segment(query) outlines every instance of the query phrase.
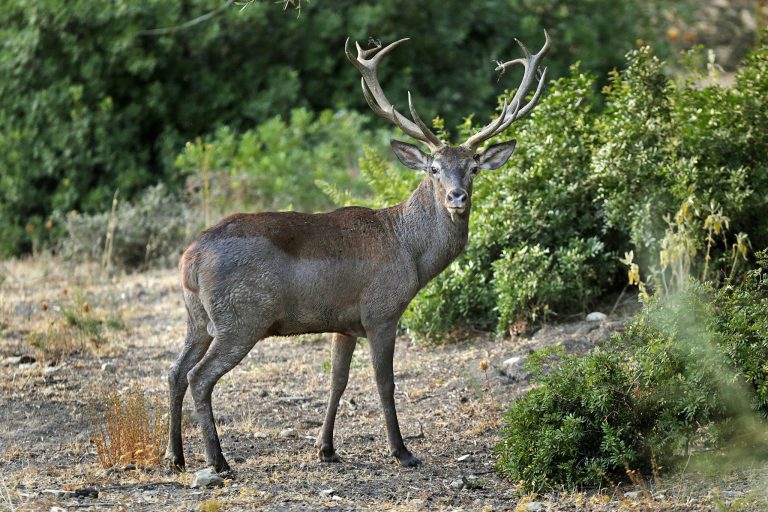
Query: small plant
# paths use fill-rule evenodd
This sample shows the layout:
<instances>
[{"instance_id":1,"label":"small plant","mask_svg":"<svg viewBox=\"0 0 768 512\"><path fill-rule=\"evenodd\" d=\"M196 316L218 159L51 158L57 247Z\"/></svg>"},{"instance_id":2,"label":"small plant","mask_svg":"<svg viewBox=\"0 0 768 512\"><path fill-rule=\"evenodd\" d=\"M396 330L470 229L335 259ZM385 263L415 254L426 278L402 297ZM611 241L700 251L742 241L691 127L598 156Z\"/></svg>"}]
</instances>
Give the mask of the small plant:
<instances>
[{"instance_id":1,"label":"small plant","mask_svg":"<svg viewBox=\"0 0 768 512\"><path fill-rule=\"evenodd\" d=\"M756 253L758 267L746 274L744 282L719 289L692 280L674 295L649 297L641 315L623 332L585 357L562 356L546 351L532 355L529 367L541 384L511 406L504 415L505 425L499 447L498 471L515 481L522 481L525 490L539 490L626 481L638 484L642 474L657 473L661 467L670 468L692 456L718 466L730 456L744 464L745 458L767 452L766 420L768 416L768 324L768 251Z\"/></svg>"},{"instance_id":2,"label":"small plant","mask_svg":"<svg viewBox=\"0 0 768 512\"><path fill-rule=\"evenodd\" d=\"M141 385L134 383L129 387L124 396L115 390L102 391L98 404L94 404L91 415L93 434L92 440L95 446L102 467L108 468L120 465L133 464L146 467L160 464L163 458L168 429L167 421L163 417L163 405L161 399L147 400Z\"/></svg>"},{"instance_id":3,"label":"small plant","mask_svg":"<svg viewBox=\"0 0 768 512\"><path fill-rule=\"evenodd\" d=\"M164 185L148 188L142 197L133 203L114 201L112 212L90 215L71 212L63 220L67 235L60 243L59 251L65 259L100 261L104 270L114 266L121 269L145 269L152 266L174 264L191 232L199 227L190 210L177 196L169 193Z\"/></svg>"},{"instance_id":4,"label":"small plant","mask_svg":"<svg viewBox=\"0 0 768 512\"><path fill-rule=\"evenodd\" d=\"M738 233L729 248L728 230L730 221L719 204L713 201L709 204L709 213L705 216L695 196L691 195L681 205L674 217L665 216L666 230L659 246L659 266L651 265L648 272L647 283L640 278L640 266L634 260L634 251L629 251L619 261L627 267L628 284L637 286L642 300L647 301L651 295L668 296L685 288L692 278L698 278L701 282L729 283L733 280L740 260L747 260L751 245L748 235L743 232ZM719 263L721 268L720 276L712 276L712 263ZM720 258L713 259L713 248L719 248Z\"/></svg>"},{"instance_id":5,"label":"small plant","mask_svg":"<svg viewBox=\"0 0 768 512\"><path fill-rule=\"evenodd\" d=\"M39 359L58 360L70 354L87 350L97 350L108 343L110 331L120 331L126 329L126 324L119 314L113 313L105 318L93 310L82 294L77 293L72 300L68 295L62 295L62 304L52 309L46 300L40 303L41 317L41 326L30 331L24 340L37 350Z\"/></svg>"}]
</instances>

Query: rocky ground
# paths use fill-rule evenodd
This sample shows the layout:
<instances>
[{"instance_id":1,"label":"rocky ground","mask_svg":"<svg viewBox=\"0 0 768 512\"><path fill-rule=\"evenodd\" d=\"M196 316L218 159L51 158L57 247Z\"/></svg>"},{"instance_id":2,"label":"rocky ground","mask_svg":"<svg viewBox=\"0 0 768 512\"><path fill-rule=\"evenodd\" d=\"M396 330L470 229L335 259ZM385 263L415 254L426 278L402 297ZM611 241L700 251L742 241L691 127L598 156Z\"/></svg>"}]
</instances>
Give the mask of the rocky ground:
<instances>
[{"instance_id":1,"label":"rocky ground","mask_svg":"<svg viewBox=\"0 0 768 512\"><path fill-rule=\"evenodd\" d=\"M161 467L104 469L100 464L92 438L93 405L104 390L124 390L139 383L149 395L165 398L165 374L181 347L185 320L175 271L159 271L105 279L95 267L66 268L51 260L0 263L0 510L256 510L726 510L762 510L768 472L763 468L745 468L718 479L702 480L693 475L657 477L648 484L536 496L528 495L495 473L493 447L499 442L500 412L531 385L521 362L530 351L558 343L570 352L584 352L624 325L626 307L605 319L543 327L530 337L498 339L481 332L460 343L441 346L414 345L407 337L400 338L395 359L398 410L407 445L424 461L417 469L399 468L387 454L385 434L365 341L361 341L354 357L352 375L336 421L336 444L343 463L327 464L317 462L313 442L322 420L330 374L329 342L326 336L274 339L261 341L246 359L217 385L213 399L223 447L235 473L216 488L190 488L195 472L205 468L202 440L193 414L188 412L184 435L189 473L175 474Z\"/></svg>"}]
</instances>

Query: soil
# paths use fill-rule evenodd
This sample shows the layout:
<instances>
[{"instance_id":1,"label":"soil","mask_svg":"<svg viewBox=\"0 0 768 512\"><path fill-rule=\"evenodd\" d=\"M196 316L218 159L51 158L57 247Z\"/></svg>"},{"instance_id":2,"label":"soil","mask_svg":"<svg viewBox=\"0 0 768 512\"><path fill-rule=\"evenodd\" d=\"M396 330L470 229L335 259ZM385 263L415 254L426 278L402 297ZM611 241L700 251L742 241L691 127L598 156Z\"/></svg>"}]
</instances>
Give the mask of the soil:
<instances>
[{"instance_id":1,"label":"soil","mask_svg":"<svg viewBox=\"0 0 768 512\"><path fill-rule=\"evenodd\" d=\"M748 499L766 479L765 469L744 470L713 482L655 480L648 484L534 496L525 494L494 471L494 447L499 441L502 411L531 386L525 375L504 370L503 360L554 344L562 344L566 351L583 353L624 325L628 308L621 307L603 322L580 321L542 328L529 337L497 338L487 333L472 333L460 342L437 346L413 343L406 335L399 339L395 359L398 414L407 445L424 463L416 469L400 468L388 454L383 420L372 376L367 343L361 340L355 354L350 381L339 410L334 441L342 463L319 463L313 445L323 418L330 377L329 336L274 338L259 342L246 359L217 384L213 401L224 451L233 469L221 488L190 489L194 472L205 468L201 435L192 412L188 412L184 433L187 473L176 474L161 466L133 469L104 469L92 440L93 405L104 390L125 390L138 382L149 396L166 397L166 373L182 346L185 318L176 271L166 270L104 278L96 267L67 268L51 258L0 264L0 510L254 510L718 510L732 505L740 510L759 510L761 505ZM96 320L100 333L60 327L73 310L79 318ZM79 489L84 496L75 497L62 491ZM295 437L279 435L288 428ZM192 409L189 395L184 408Z\"/></svg>"}]
</instances>

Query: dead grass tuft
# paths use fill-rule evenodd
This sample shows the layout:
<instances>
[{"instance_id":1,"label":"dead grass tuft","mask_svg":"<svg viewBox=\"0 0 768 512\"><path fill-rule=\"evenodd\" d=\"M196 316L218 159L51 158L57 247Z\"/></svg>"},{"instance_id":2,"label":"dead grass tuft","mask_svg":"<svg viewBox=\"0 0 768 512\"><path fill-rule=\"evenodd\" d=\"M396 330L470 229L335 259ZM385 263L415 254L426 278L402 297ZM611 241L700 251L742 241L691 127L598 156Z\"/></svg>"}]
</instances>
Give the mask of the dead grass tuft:
<instances>
[{"instance_id":1,"label":"dead grass tuft","mask_svg":"<svg viewBox=\"0 0 768 512\"><path fill-rule=\"evenodd\" d=\"M79 293L73 300L69 297L66 289L62 291L60 299L61 305L55 308L51 308L48 302L44 300L39 304L40 317L36 324L25 337L25 341L36 350L36 354L39 359L57 360L74 353L87 351L98 352L100 348L107 344L109 339L105 330L117 331L126 329L125 323L119 315L114 314L105 318L97 313Z\"/></svg>"},{"instance_id":2,"label":"dead grass tuft","mask_svg":"<svg viewBox=\"0 0 768 512\"><path fill-rule=\"evenodd\" d=\"M133 464L146 467L160 464L163 458L168 429L168 424L163 418L163 407L161 398L148 401L141 386L133 383L122 398L116 390L105 391L100 394L99 404L92 409L91 420L94 434L92 439L102 466L106 468L127 464Z\"/></svg>"}]
</instances>

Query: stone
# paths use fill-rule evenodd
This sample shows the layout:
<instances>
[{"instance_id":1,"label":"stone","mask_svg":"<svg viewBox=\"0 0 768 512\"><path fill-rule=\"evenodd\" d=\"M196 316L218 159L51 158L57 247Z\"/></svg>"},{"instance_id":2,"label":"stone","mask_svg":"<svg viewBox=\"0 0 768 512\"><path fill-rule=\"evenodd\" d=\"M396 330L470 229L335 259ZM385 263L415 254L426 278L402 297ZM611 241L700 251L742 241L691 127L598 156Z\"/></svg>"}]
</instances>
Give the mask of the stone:
<instances>
[{"instance_id":1,"label":"stone","mask_svg":"<svg viewBox=\"0 0 768 512\"><path fill-rule=\"evenodd\" d=\"M458 479L453 481L450 483L450 487L454 489L461 489L464 487L465 483L463 477L462 479Z\"/></svg>"},{"instance_id":2,"label":"stone","mask_svg":"<svg viewBox=\"0 0 768 512\"><path fill-rule=\"evenodd\" d=\"M546 510L544 506L541 502L535 501L528 504L527 503L526 510L528 512L542 512Z\"/></svg>"},{"instance_id":3,"label":"stone","mask_svg":"<svg viewBox=\"0 0 768 512\"><path fill-rule=\"evenodd\" d=\"M233 461L237 463L242 463L246 462L246 459L244 457L240 456L235 456L237 457L234 457Z\"/></svg>"},{"instance_id":4,"label":"stone","mask_svg":"<svg viewBox=\"0 0 768 512\"><path fill-rule=\"evenodd\" d=\"M738 498L742 493L735 491L726 490L720 492L720 497L733 499L734 498Z\"/></svg>"},{"instance_id":5,"label":"stone","mask_svg":"<svg viewBox=\"0 0 768 512\"><path fill-rule=\"evenodd\" d=\"M478 477L473 475L466 476L464 479L465 488L470 489L482 489L484 486L482 481Z\"/></svg>"},{"instance_id":6,"label":"stone","mask_svg":"<svg viewBox=\"0 0 768 512\"><path fill-rule=\"evenodd\" d=\"M625 492L624 495L626 497L634 500L639 498L641 491L628 491L630 492Z\"/></svg>"},{"instance_id":7,"label":"stone","mask_svg":"<svg viewBox=\"0 0 768 512\"><path fill-rule=\"evenodd\" d=\"M46 495L52 496L58 498L65 498L73 496L75 492L61 489L47 489L41 491L41 494Z\"/></svg>"},{"instance_id":8,"label":"stone","mask_svg":"<svg viewBox=\"0 0 768 512\"><path fill-rule=\"evenodd\" d=\"M193 488L202 488L214 486L219 486L223 485L224 479L215 472L214 468L209 467L196 472L192 483L190 487Z\"/></svg>"},{"instance_id":9,"label":"stone","mask_svg":"<svg viewBox=\"0 0 768 512\"><path fill-rule=\"evenodd\" d=\"M74 491L74 496L76 497L91 498L95 499L99 497L99 492L96 488L90 487L83 487Z\"/></svg>"},{"instance_id":10,"label":"stone","mask_svg":"<svg viewBox=\"0 0 768 512\"><path fill-rule=\"evenodd\" d=\"M101 364L101 370L105 372L112 373L116 373L117 369L117 367L114 363L108 362Z\"/></svg>"},{"instance_id":11,"label":"stone","mask_svg":"<svg viewBox=\"0 0 768 512\"><path fill-rule=\"evenodd\" d=\"M296 438L298 437L298 433L296 429L292 428L287 428L280 431L279 436L281 438Z\"/></svg>"},{"instance_id":12,"label":"stone","mask_svg":"<svg viewBox=\"0 0 768 512\"><path fill-rule=\"evenodd\" d=\"M524 356L514 356L502 362L501 367L501 372L513 381L524 381L531 377L531 373L524 367L526 359Z\"/></svg>"},{"instance_id":13,"label":"stone","mask_svg":"<svg viewBox=\"0 0 768 512\"><path fill-rule=\"evenodd\" d=\"M3 361L3 366L14 366L34 363L37 361L34 357L27 355L20 356L16 356L6 357Z\"/></svg>"},{"instance_id":14,"label":"stone","mask_svg":"<svg viewBox=\"0 0 768 512\"><path fill-rule=\"evenodd\" d=\"M269 436L265 433L260 431L257 431L252 434L254 438L261 439L267 438Z\"/></svg>"},{"instance_id":15,"label":"stone","mask_svg":"<svg viewBox=\"0 0 768 512\"><path fill-rule=\"evenodd\" d=\"M336 490L331 488L329 489L321 490L319 494L324 497L332 497L336 492Z\"/></svg>"},{"instance_id":16,"label":"stone","mask_svg":"<svg viewBox=\"0 0 768 512\"><path fill-rule=\"evenodd\" d=\"M461 456L456 459L459 462L472 462L473 460L473 456L470 454L466 454Z\"/></svg>"},{"instance_id":17,"label":"stone","mask_svg":"<svg viewBox=\"0 0 768 512\"><path fill-rule=\"evenodd\" d=\"M606 320L608 316L604 313L596 311L597 312L592 312L587 315L586 317L586 321L591 322L602 322Z\"/></svg>"}]
</instances>

